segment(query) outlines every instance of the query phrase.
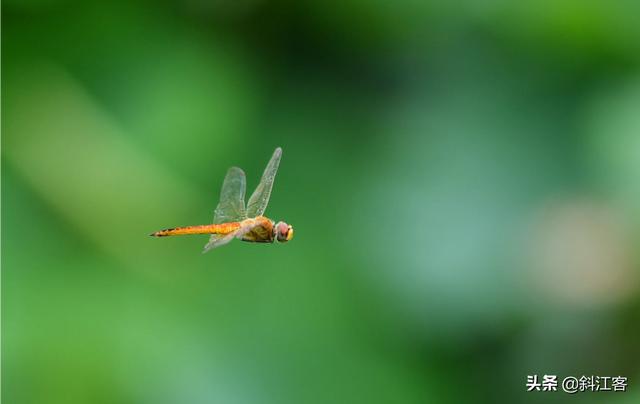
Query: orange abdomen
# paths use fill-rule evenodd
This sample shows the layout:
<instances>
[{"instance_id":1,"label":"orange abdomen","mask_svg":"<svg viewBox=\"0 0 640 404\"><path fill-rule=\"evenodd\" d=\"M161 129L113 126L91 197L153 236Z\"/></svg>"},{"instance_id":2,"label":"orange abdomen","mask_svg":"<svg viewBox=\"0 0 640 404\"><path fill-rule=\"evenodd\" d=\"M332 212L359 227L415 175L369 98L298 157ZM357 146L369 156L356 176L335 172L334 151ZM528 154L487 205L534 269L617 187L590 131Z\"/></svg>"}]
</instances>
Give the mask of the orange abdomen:
<instances>
[{"instance_id":1,"label":"orange abdomen","mask_svg":"<svg viewBox=\"0 0 640 404\"><path fill-rule=\"evenodd\" d=\"M229 223L201 225L181 227L167 229L161 230L151 234L151 236L162 237L166 236L198 234L227 234L237 230L240 226L240 222L229 222Z\"/></svg>"}]
</instances>

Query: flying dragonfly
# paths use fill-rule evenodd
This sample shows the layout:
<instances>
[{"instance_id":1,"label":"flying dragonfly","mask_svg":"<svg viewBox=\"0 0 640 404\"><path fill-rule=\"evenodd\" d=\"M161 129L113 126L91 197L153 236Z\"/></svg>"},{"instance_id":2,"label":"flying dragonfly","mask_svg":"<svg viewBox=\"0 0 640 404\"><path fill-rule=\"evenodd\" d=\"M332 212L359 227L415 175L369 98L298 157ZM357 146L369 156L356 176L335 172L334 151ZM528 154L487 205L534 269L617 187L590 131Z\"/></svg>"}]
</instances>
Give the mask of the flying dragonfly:
<instances>
[{"instance_id":1,"label":"flying dragonfly","mask_svg":"<svg viewBox=\"0 0 640 404\"><path fill-rule=\"evenodd\" d=\"M277 147L266 167L259 184L254 191L245 207L246 178L243 170L237 167L232 167L228 170L222 185L219 202L214 212L213 224L179 227L161 230L149 235L159 237L178 235L203 234L212 234L204 249L203 253L226 244L236 238L246 242L269 243L276 241L283 243L291 240L294 233L292 226L282 221L276 224L270 219L263 216L269 201L274 181L282 154L282 149Z\"/></svg>"}]
</instances>

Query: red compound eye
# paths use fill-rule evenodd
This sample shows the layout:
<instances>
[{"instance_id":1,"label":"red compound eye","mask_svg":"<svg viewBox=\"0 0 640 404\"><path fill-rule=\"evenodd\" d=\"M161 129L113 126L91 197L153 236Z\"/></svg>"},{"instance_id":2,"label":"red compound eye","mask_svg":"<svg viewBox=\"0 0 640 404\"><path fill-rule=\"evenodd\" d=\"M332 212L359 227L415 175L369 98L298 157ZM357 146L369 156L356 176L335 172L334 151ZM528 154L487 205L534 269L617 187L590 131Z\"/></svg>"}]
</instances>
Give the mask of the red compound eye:
<instances>
[{"instance_id":1,"label":"red compound eye","mask_svg":"<svg viewBox=\"0 0 640 404\"><path fill-rule=\"evenodd\" d=\"M290 228L287 224L283 222L280 222L276 224L275 229L275 235L278 241L280 242L284 242L288 241L289 237L289 228Z\"/></svg>"}]
</instances>

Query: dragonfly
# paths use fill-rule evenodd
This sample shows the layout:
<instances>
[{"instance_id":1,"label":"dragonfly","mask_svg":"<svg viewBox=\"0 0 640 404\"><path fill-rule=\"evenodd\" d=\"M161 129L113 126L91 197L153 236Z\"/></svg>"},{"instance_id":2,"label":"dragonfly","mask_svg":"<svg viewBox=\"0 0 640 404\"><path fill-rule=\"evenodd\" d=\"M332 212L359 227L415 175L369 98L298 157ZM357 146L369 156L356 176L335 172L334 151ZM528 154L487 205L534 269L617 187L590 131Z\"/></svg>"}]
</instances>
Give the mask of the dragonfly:
<instances>
[{"instance_id":1,"label":"dragonfly","mask_svg":"<svg viewBox=\"0 0 640 404\"><path fill-rule=\"evenodd\" d=\"M160 237L179 235L204 234L211 234L209 241L205 246L203 253L224 245L235 239L256 243L272 243L276 241L283 243L290 241L293 237L294 231L292 226L282 221L276 223L263 215L267 207L282 154L282 150L279 146L274 152L264 171L261 180L245 206L246 178L244 171L237 167L231 167L227 172L221 189L219 202L215 210L212 224L178 227L161 230L150 234L151 236Z\"/></svg>"}]
</instances>

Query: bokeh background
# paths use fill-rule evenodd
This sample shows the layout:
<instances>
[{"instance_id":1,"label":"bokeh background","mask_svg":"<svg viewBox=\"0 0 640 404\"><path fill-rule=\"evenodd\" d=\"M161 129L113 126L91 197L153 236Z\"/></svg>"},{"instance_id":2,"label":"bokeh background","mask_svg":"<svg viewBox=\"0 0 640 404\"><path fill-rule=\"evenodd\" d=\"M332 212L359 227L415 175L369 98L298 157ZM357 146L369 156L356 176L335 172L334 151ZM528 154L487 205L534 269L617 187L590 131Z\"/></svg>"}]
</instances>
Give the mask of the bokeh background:
<instances>
[{"instance_id":1,"label":"bokeh background","mask_svg":"<svg viewBox=\"0 0 640 404\"><path fill-rule=\"evenodd\" d=\"M4 0L2 40L2 397L6 403L345 403L640 402L640 30L638 1L542 0L473 2L224 0L142 1ZM267 215L293 224L297 237L287 245L253 245L237 242L202 256L206 236L154 239L147 234L162 228L210 222L226 168L235 164L245 169L252 190L276 145L285 151ZM627 393L526 393L527 374L627 376Z\"/></svg>"}]
</instances>

